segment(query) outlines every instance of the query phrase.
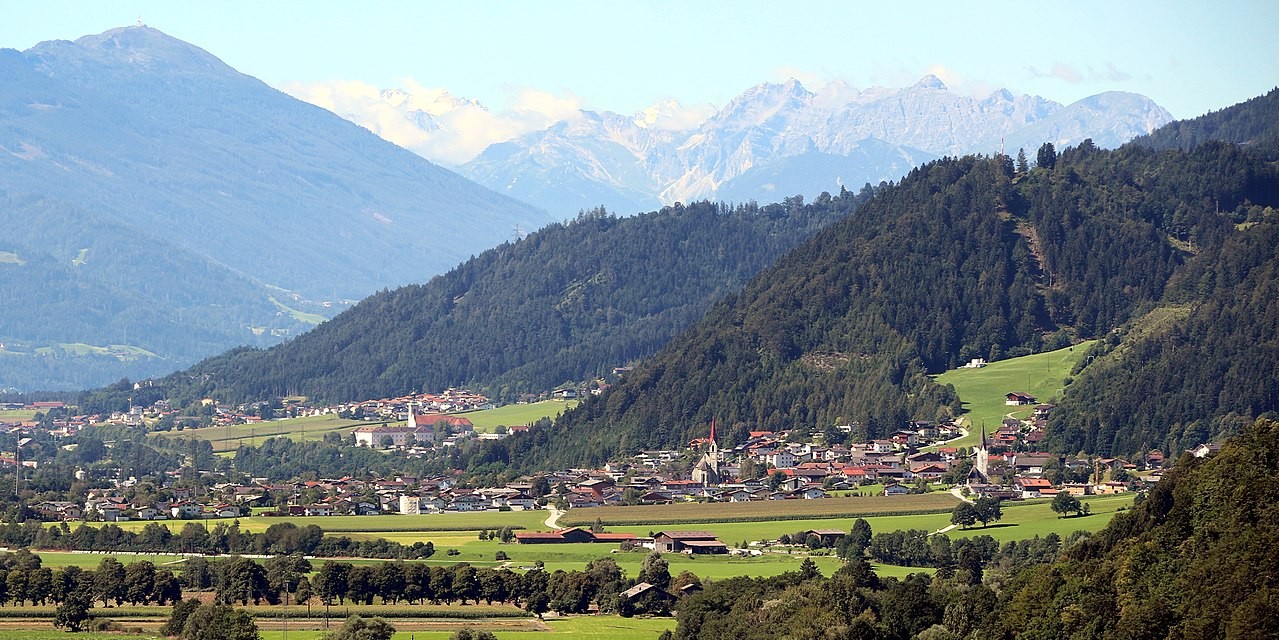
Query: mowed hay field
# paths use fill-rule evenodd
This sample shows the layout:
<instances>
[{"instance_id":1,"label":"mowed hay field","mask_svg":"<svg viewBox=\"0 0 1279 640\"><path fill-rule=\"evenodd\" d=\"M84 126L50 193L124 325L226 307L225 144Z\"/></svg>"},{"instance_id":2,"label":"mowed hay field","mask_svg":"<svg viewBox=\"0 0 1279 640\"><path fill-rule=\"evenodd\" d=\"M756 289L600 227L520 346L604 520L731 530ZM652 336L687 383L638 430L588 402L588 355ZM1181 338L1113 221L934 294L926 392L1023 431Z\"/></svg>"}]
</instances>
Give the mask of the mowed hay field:
<instances>
[{"instance_id":1,"label":"mowed hay field","mask_svg":"<svg viewBox=\"0 0 1279 640\"><path fill-rule=\"evenodd\" d=\"M554 418L579 403L575 400L547 400L534 403L506 405L492 409L457 414L470 420L479 432L492 432L499 426L508 426L530 425L543 418Z\"/></svg>"},{"instance_id":2,"label":"mowed hay field","mask_svg":"<svg viewBox=\"0 0 1279 640\"><path fill-rule=\"evenodd\" d=\"M1033 413L1033 406L1005 406L1006 394L1014 391L1032 394L1041 403L1051 402L1063 389L1072 369L1092 345L1094 341L1087 341L1068 348L995 362L979 369L953 369L935 377L937 384L953 384L965 411L962 417L968 430L967 437L951 442L947 446L971 447L979 443L981 426L985 424L988 433L997 430L1006 413L1022 419Z\"/></svg>"},{"instance_id":3,"label":"mowed hay field","mask_svg":"<svg viewBox=\"0 0 1279 640\"><path fill-rule=\"evenodd\" d=\"M250 516L233 519L181 520L154 521L167 526L175 534L190 522L212 528L220 524L228 525L238 521L241 531L260 532L275 524L287 522L300 527L314 524L331 533L356 532L386 532L474 531L507 527L541 530L546 528L543 523L550 513L542 510L500 512L494 511L414 515L320 516ZM153 521L128 521L112 523L94 522L82 523L92 526L116 525L126 530L139 531ZM81 523L72 523L72 529Z\"/></svg>"},{"instance_id":4,"label":"mowed hay field","mask_svg":"<svg viewBox=\"0 0 1279 640\"><path fill-rule=\"evenodd\" d=\"M861 515L878 515L950 511L959 500L945 491L932 493L900 496L876 496L794 500L757 501L733 503L682 503L663 505L601 507L570 510L559 522L565 526L588 526L598 519L607 525L639 524L656 525L685 523L781 520L791 519L853 517Z\"/></svg>"},{"instance_id":5,"label":"mowed hay field","mask_svg":"<svg viewBox=\"0 0 1279 640\"><path fill-rule=\"evenodd\" d=\"M297 441L320 441L329 433L337 432L346 435L357 426L374 423L339 418L335 415L323 415L267 421L258 423L157 432L152 437L169 438L194 438L210 441L215 452L235 451L241 444L257 446L271 437L285 437Z\"/></svg>"}]
</instances>

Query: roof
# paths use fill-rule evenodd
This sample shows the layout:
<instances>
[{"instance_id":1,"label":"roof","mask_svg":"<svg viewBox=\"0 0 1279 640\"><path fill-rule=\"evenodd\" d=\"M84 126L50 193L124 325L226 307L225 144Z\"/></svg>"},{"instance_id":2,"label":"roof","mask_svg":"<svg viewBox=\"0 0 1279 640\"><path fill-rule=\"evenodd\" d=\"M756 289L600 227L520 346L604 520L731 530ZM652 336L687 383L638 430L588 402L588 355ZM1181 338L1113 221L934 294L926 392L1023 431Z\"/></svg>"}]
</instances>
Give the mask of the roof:
<instances>
[{"instance_id":1,"label":"roof","mask_svg":"<svg viewBox=\"0 0 1279 640\"><path fill-rule=\"evenodd\" d=\"M649 590L654 588L654 585L646 582L642 582L623 592L622 591L622 596L626 598L633 598Z\"/></svg>"},{"instance_id":2,"label":"roof","mask_svg":"<svg viewBox=\"0 0 1279 640\"><path fill-rule=\"evenodd\" d=\"M810 529L807 533L819 535L846 535L847 532L837 529Z\"/></svg>"},{"instance_id":3,"label":"roof","mask_svg":"<svg viewBox=\"0 0 1279 640\"><path fill-rule=\"evenodd\" d=\"M518 532L514 534L517 539L534 539L557 540L563 539L563 535L558 532Z\"/></svg>"},{"instance_id":4,"label":"roof","mask_svg":"<svg viewBox=\"0 0 1279 640\"><path fill-rule=\"evenodd\" d=\"M710 540L716 540L718 536L707 531L694 530L692 531L660 531L653 535L655 538L659 536L665 536L675 540L685 541L688 540L697 540L701 539Z\"/></svg>"},{"instance_id":5,"label":"roof","mask_svg":"<svg viewBox=\"0 0 1279 640\"><path fill-rule=\"evenodd\" d=\"M595 533L593 535L595 540L600 541L618 541L633 540L637 538L636 534L630 533Z\"/></svg>"}]
</instances>

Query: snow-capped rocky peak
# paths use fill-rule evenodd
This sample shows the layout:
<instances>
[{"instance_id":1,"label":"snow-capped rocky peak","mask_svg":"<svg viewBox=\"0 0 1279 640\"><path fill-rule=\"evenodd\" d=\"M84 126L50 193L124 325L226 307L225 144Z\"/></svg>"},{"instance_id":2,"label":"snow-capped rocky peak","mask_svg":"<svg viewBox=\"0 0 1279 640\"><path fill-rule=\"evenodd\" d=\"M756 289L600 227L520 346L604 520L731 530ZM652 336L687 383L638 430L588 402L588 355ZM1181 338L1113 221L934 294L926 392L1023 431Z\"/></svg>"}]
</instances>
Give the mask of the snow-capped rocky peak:
<instances>
[{"instance_id":1,"label":"snow-capped rocky peak","mask_svg":"<svg viewBox=\"0 0 1279 640\"><path fill-rule=\"evenodd\" d=\"M815 95L805 89L799 81L793 78L783 83L763 83L747 90L735 98L708 123L712 128L744 129L763 125L776 115L785 112L793 112L806 108Z\"/></svg>"},{"instance_id":2,"label":"snow-capped rocky peak","mask_svg":"<svg viewBox=\"0 0 1279 640\"><path fill-rule=\"evenodd\" d=\"M651 128L679 113L682 109L680 103L672 99L656 103L640 111L634 115L632 119L635 125L644 128Z\"/></svg>"},{"instance_id":3,"label":"snow-capped rocky peak","mask_svg":"<svg viewBox=\"0 0 1279 640\"><path fill-rule=\"evenodd\" d=\"M989 95L984 101L986 104L1008 103L1013 102L1015 99L1012 93L1007 88L1001 88Z\"/></svg>"},{"instance_id":4,"label":"snow-capped rocky peak","mask_svg":"<svg viewBox=\"0 0 1279 640\"><path fill-rule=\"evenodd\" d=\"M935 75L930 74L926 75L913 86L912 89L925 89L945 91L948 90L947 86Z\"/></svg>"}]
</instances>

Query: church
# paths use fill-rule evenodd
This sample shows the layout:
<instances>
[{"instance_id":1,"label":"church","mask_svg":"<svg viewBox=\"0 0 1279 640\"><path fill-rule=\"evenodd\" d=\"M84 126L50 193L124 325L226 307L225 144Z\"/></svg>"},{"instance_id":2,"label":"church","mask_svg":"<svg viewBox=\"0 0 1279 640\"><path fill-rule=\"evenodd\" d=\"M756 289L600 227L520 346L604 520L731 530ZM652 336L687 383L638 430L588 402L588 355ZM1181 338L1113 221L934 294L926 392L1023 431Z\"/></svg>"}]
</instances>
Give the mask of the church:
<instances>
[{"instance_id":1,"label":"church","mask_svg":"<svg viewBox=\"0 0 1279 640\"><path fill-rule=\"evenodd\" d=\"M720 484L723 480L721 476L720 467L723 461L723 456L718 447L716 436L715 422L712 418L710 429L709 444L707 450L693 468L690 480L708 487Z\"/></svg>"}]
</instances>

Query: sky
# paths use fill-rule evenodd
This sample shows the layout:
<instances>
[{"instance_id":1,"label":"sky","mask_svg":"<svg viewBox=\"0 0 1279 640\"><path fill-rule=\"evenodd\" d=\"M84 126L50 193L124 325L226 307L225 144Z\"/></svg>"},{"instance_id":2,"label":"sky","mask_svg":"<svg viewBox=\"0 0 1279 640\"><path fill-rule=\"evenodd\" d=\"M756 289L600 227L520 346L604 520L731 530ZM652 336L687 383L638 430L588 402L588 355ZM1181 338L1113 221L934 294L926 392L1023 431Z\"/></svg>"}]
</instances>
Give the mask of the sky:
<instances>
[{"instance_id":1,"label":"sky","mask_svg":"<svg viewBox=\"0 0 1279 640\"><path fill-rule=\"evenodd\" d=\"M834 80L859 88L907 86L933 72L954 91L981 97L998 87L1068 103L1105 91L1128 91L1147 95L1178 118L1192 117L1260 95L1279 84L1279 3L1271 0L1167 1L989 2L713 1L420 1L340 2L309 0L186 2L138 0L7 2L0 19L0 47L25 49L43 40L74 38L141 22L205 49L237 69L292 94L336 110L363 94L389 88L409 88L415 94L440 90L484 104L494 117L474 124L497 128L496 137L551 123L559 115L580 108L633 114L661 101L678 100L692 117L724 104L752 85L795 77L812 90Z\"/></svg>"}]
</instances>

